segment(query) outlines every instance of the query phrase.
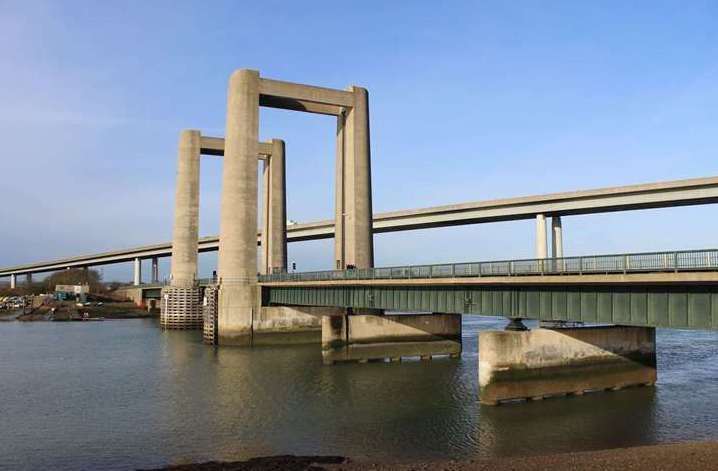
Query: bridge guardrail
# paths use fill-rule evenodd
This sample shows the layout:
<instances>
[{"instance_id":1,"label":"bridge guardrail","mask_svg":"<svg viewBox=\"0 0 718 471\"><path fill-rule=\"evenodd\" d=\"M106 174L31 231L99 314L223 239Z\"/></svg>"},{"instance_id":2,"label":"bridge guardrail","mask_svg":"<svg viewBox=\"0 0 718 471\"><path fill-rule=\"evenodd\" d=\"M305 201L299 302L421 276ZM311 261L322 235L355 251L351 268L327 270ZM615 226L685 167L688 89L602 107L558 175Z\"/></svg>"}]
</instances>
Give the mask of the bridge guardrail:
<instances>
[{"instance_id":1,"label":"bridge guardrail","mask_svg":"<svg viewBox=\"0 0 718 471\"><path fill-rule=\"evenodd\" d=\"M358 280L375 279L449 278L495 276L560 275L606 274L625 273L718 270L718 249L618 254L556 258L508 260L464 263L385 267L366 269L334 270L292 273L277 273L259 276L260 282L303 281Z\"/></svg>"}]
</instances>

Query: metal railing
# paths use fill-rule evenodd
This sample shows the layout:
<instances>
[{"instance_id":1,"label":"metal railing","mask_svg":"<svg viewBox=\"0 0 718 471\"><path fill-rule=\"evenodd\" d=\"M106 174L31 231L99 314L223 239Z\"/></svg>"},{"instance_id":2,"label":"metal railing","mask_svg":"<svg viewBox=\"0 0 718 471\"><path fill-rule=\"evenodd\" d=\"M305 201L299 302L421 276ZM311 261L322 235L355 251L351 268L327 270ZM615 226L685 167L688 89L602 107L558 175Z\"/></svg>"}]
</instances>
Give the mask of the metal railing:
<instances>
[{"instance_id":1,"label":"metal railing","mask_svg":"<svg viewBox=\"0 0 718 471\"><path fill-rule=\"evenodd\" d=\"M603 255L558 258L511 260L445 264L387 267L364 269L336 270L290 273L278 273L259 276L259 282L304 281L359 280L380 279L451 278L497 276L560 275L606 274L659 272L700 271L718 270L718 249Z\"/></svg>"}]
</instances>

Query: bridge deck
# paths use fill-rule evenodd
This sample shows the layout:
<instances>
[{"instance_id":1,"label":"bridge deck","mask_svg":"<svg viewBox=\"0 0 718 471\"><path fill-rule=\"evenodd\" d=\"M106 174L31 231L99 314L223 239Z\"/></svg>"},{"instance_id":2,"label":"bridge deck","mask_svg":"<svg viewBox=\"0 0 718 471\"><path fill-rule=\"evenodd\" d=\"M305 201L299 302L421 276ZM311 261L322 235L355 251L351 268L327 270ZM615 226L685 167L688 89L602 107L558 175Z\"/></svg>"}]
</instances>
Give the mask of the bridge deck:
<instances>
[{"instance_id":1,"label":"bridge deck","mask_svg":"<svg viewBox=\"0 0 718 471\"><path fill-rule=\"evenodd\" d=\"M543 320L551 320L693 329L718 329L718 251L712 249L701 251L611 255L557 259L490 262L351 270L269 275L260 278L264 304L320 306L381 309L404 312L434 312L499 316Z\"/></svg>"}]
</instances>

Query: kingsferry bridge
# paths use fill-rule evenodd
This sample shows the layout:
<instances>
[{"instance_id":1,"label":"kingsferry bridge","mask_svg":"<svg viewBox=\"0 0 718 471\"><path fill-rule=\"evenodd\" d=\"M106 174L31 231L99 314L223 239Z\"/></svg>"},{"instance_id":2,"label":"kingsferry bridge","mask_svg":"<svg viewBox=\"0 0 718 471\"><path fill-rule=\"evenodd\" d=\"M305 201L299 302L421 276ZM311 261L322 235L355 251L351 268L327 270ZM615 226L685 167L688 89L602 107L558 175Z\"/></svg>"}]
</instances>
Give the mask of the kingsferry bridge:
<instances>
[{"instance_id":1,"label":"kingsferry bridge","mask_svg":"<svg viewBox=\"0 0 718 471\"><path fill-rule=\"evenodd\" d=\"M421 265L271 274L259 276L263 305L350 308L357 310L368 309L403 312L422 312L493 316L524 319L670 328L718 330L718 249L700 250L620 254L542 259L531 259ZM142 291L142 299L159 299L163 283L149 283L127 288ZM200 286L212 286L216 280L200 279Z\"/></svg>"}]
</instances>

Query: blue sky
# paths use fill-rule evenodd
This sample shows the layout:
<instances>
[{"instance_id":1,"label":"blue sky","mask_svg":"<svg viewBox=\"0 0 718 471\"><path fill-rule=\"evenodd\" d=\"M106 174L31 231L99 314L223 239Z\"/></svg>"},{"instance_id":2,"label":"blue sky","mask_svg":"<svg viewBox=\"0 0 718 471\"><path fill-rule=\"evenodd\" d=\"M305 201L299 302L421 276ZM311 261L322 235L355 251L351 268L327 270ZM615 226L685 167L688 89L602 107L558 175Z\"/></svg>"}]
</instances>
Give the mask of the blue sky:
<instances>
[{"instance_id":1,"label":"blue sky","mask_svg":"<svg viewBox=\"0 0 718 471\"><path fill-rule=\"evenodd\" d=\"M718 175L718 5L714 2L382 2L142 2L0 1L0 126L3 202L0 206L0 266L170 240L178 131L195 127L210 135L223 135L227 79L235 68L255 68L265 77L338 88L356 83L370 90L374 211L382 211L522 195L683 178ZM716 207L707 206L564 218L566 255L718 246ZM260 136L287 141L288 216L300 222L331 218L333 211L334 120L328 117L262 109ZM375 239L377 265L530 257L534 249L534 223L526 221L377 235ZM221 160L208 158L202 162L201 235L218 233ZM289 255L302 270L332 267L332 240L290 244ZM104 267L105 279L130 279L130 265ZM201 276L212 272L215 256L201 256Z\"/></svg>"}]
</instances>

